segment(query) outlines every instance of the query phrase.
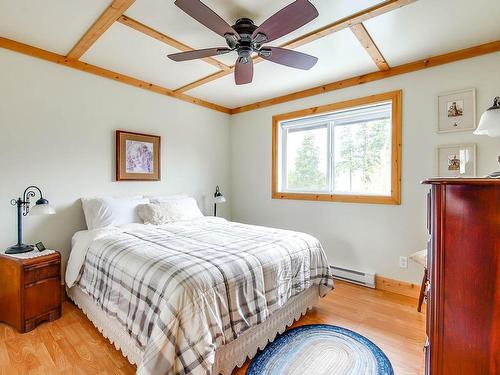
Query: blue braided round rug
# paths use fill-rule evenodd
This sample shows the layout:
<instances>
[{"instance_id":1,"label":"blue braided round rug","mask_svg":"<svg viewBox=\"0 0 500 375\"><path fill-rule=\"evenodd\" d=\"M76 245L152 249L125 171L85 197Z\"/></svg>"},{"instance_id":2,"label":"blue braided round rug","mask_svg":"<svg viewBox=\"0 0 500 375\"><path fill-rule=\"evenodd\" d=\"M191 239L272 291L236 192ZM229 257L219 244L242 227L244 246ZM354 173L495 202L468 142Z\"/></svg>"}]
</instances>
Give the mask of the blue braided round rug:
<instances>
[{"instance_id":1,"label":"blue braided round rug","mask_svg":"<svg viewBox=\"0 0 500 375\"><path fill-rule=\"evenodd\" d=\"M247 370L247 375L301 375L305 374L312 375L394 375L393 368L388 358L379 347L363 336L347 329L330 325L317 324L301 326L287 331L280 335L253 359Z\"/></svg>"}]
</instances>

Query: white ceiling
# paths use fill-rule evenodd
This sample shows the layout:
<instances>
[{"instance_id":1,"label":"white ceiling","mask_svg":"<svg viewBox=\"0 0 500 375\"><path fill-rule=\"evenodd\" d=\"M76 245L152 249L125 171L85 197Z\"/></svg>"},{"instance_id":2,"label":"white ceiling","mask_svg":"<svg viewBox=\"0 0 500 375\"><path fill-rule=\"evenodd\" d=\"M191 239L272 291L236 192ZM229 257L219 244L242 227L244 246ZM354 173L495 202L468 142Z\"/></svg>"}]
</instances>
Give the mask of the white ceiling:
<instances>
[{"instance_id":1,"label":"white ceiling","mask_svg":"<svg viewBox=\"0 0 500 375\"><path fill-rule=\"evenodd\" d=\"M108 0L87 0L83 1L71 0L0 0L0 36L64 55L66 55L107 7L111 2Z\"/></svg>"},{"instance_id":2,"label":"white ceiling","mask_svg":"<svg viewBox=\"0 0 500 375\"><path fill-rule=\"evenodd\" d=\"M220 47L226 47L224 39L197 22L173 4L173 0L138 0L127 10L126 15L194 48ZM237 19L244 17L252 19L258 25L285 6L290 4L293 0L277 0L273 1L265 0L202 0L206 5L212 9L231 25L235 23ZM300 29L273 42L273 45L277 46L294 38L374 5L383 1L381 0L311 0L318 10L320 15L314 20ZM219 56L218 59L228 65L235 65L235 56Z\"/></svg>"},{"instance_id":3,"label":"white ceiling","mask_svg":"<svg viewBox=\"0 0 500 375\"><path fill-rule=\"evenodd\" d=\"M217 71L216 67L199 60L177 63L167 58L167 54L179 52L179 51L155 39L119 23L114 23L110 29L104 33L88 51L82 56L81 60L107 69L125 74L168 88L177 88Z\"/></svg>"},{"instance_id":4,"label":"white ceiling","mask_svg":"<svg viewBox=\"0 0 500 375\"><path fill-rule=\"evenodd\" d=\"M256 64L254 68L254 78L251 84L240 86L235 85L233 75L229 75L186 92L193 96L221 103L231 108L237 107L241 105L258 101L272 93L272 97L317 86L323 83L335 81L352 76L363 74L376 70L376 66L357 40L350 30L343 30L298 48L297 51L315 55L319 58L318 63L309 71L296 70L288 67L266 61ZM325 43L334 48L323 48Z\"/></svg>"},{"instance_id":5,"label":"white ceiling","mask_svg":"<svg viewBox=\"0 0 500 375\"><path fill-rule=\"evenodd\" d=\"M365 22L365 26L389 64L393 66L465 48L500 39L500 0L420 0L415 3L372 19Z\"/></svg>"},{"instance_id":6,"label":"white ceiling","mask_svg":"<svg viewBox=\"0 0 500 375\"><path fill-rule=\"evenodd\" d=\"M388 62L392 66L500 39L500 0L418 0L417 2L365 22L365 26ZM191 90L186 93L231 108L377 70L371 59L348 29L298 48L298 50L320 57L318 64L310 71L295 70L265 61L255 65L254 81L250 85L236 86L231 75ZM0 0L0 36L28 44L64 55L68 52L107 7L112 0ZM160 42L116 22L82 57L84 61L172 89L179 87L217 71L214 67L202 61L175 63L166 58L167 54L179 51ZM194 48L225 46L223 39L188 16L175 6L172 0L137 0L124 14ZM249 17L259 24L293 0L202 0L231 24L241 17ZM278 45L311 31L381 2L383 0L310 0L318 9L321 16L300 29L272 43ZM229 65L234 65L235 53L217 58Z\"/></svg>"}]
</instances>

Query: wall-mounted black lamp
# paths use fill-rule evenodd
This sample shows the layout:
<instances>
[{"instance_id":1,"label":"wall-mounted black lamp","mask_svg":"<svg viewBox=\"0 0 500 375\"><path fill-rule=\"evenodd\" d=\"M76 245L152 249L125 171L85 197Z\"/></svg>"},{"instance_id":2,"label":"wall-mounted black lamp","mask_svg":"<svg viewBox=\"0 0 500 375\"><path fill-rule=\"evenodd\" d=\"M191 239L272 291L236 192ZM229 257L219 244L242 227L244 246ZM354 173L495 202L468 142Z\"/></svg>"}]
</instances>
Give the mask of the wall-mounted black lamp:
<instances>
[{"instance_id":1,"label":"wall-mounted black lamp","mask_svg":"<svg viewBox=\"0 0 500 375\"><path fill-rule=\"evenodd\" d=\"M7 254L14 254L32 251L34 246L22 243L22 216L27 216L28 214L35 215L46 215L55 214L56 212L53 207L49 204L48 200L44 199L41 190L35 186L30 186L24 190L22 198L14 199L11 200L11 205L17 206L17 222L18 228L17 239L17 244L10 247L4 252ZM36 196L37 191L41 197L35 202L35 206L30 210L30 199Z\"/></svg>"},{"instance_id":2,"label":"wall-mounted black lamp","mask_svg":"<svg viewBox=\"0 0 500 375\"><path fill-rule=\"evenodd\" d=\"M223 203L227 201L226 200L224 196L221 192L219 186L216 186L216 190L214 194L214 216L217 216L217 204Z\"/></svg>"}]
</instances>

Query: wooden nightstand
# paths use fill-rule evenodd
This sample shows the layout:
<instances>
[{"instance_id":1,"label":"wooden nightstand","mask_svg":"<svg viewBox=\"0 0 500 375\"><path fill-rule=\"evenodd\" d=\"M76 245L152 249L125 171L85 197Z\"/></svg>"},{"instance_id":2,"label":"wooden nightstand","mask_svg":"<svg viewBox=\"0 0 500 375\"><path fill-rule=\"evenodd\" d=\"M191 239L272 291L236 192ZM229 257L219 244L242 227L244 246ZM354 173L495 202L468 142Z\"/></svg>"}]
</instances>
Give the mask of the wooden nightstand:
<instances>
[{"instance_id":1,"label":"wooden nightstand","mask_svg":"<svg viewBox=\"0 0 500 375\"><path fill-rule=\"evenodd\" d=\"M44 321L52 321L61 317L61 255L56 252L29 259L20 259L0 253L0 320L13 326L23 333L31 331L39 324Z\"/></svg>"}]
</instances>

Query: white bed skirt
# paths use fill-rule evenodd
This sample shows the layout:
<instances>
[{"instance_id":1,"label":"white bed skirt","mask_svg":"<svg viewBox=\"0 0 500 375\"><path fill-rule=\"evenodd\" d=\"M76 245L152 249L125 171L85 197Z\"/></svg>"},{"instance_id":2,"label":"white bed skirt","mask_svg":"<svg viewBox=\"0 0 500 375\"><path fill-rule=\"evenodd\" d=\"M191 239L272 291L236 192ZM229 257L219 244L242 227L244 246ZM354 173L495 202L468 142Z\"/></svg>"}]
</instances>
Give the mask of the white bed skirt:
<instances>
[{"instance_id":1,"label":"white bed skirt","mask_svg":"<svg viewBox=\"0 0 500 375\"><path fill-rule=\"evenodd\" d=\"M213 374L230 375L235 367L241 367L245 362L247 358L253 358L259 348L262 349L280 333L284 332L287 327L291 325L316 304L319 298L318 286L314 286L299 294L290 298L288 302L268 319L257 326L252 327L235 340L218 348L216 352ZM108 316L98 305L94 303L91 297L76 286L66 290L68 295L102 334L106 338L127 358L129 362L136 365L141 362L143 353L116 318Z\"/></svg>"}]
</instances>

